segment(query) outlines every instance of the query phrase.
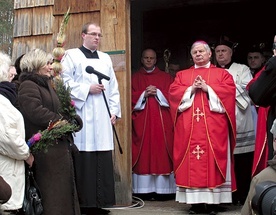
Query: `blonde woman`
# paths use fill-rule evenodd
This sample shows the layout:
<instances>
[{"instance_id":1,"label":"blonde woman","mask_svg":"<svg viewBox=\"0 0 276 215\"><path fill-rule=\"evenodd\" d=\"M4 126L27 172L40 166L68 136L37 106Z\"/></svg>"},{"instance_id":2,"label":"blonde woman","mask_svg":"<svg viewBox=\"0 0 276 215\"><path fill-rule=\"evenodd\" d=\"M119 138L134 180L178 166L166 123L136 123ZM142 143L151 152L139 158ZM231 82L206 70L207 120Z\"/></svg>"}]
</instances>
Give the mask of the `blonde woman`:
<instances>
[{"instance_id":1,"label":"blonde woman","mask_svg":"<svg viewBox=\"0 0 276 215\"><path fill-rule=\"evenodd\" d=\"M41 49L34 49L24 55L21 60L20 67L22 71L19 78L20 84L18 91L18 100L19 108L24 118L26 130L26 141L39 131L43 131L53 122L57 122L61 120L70 118L61 112L61 101L57 92L53 86L52 77L52 56ZM72 132L68 132L58 139L46 141L47 148L47 152L43 151L38 151L34 152L35 160L33 171L42 195L42 202L44 210L43 215L59 215L63 214L70 215L80 215L80 211L74 179L74 172L72 154L75 150L74 140L73 142ZM81 124L81 119L76 115L76 120Z\"/></svg>"}]
</instances>

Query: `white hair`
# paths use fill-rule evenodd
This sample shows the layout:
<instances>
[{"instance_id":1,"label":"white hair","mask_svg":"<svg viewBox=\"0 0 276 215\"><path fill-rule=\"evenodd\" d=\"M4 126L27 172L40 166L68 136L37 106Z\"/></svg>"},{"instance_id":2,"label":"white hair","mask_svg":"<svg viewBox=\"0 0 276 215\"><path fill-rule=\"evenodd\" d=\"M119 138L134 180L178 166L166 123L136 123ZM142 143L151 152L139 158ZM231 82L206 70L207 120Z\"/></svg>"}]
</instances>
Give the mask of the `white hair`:
<instances>
[{"instance_id":1,"label":"white hair","mask_svg":"<svg viewBox=\"0 0 276 215\"><path fill-rule=\"evenodd\" d=\"M190 53L192 54L192 51L195 46L200 45L200 44L204 46L205 49L209 54L211 51L210 47L205 41L201 40L197 40L199 41L194 42L191 47Z\"/></svg>"},{"instance_id":2,"label":"white hair","mask_svg":"<svg viewBox=\"0 0 276 215\"><path fill-rule=\"evenodd\" d=\"M11 65L11 59L9 55L1 51L0 52L0 82L5 81L9 81L9 69Z\"/></svg>"}]
</instances>

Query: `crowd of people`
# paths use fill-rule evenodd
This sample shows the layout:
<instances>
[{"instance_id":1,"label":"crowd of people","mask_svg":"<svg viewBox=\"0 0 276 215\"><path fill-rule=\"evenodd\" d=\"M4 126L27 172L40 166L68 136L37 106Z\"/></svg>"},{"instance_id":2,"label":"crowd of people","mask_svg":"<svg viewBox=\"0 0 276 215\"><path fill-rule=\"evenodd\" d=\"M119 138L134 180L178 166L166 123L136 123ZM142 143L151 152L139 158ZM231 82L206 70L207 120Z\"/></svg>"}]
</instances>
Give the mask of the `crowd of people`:
<instances>
[{"instance_id":1,"label":"crowd of people","mask_svg":"<svg viewBox=\"0 0 276 215\"><path fill-rule=\"evenodd\" d=\"M251 198L255 195L253 190L257 182L270 178L270 173L274 171L275 160L273 163L273 136L270 131L275 115L273 87L274 74L269 72L275 69L274 61L274 55L267 59L264 54L263 46L254 44L247 52L247 64L234 62L233 58L237 44L231 41L228 37L222 36L211 49L206 41L196 41L191 47L190 52L194 65L186 69L179 69L171 74L173 81L168 88L164 88L170 81L169 77L166 84L163 80L164 73L170 73L168 68L160 73L157 63L155 50L147 48L142 53L140 70L132 73L132 166L133 194L143 199L158 199L157 195L162 192L157 188L162 184L157 179L163 177L162 183L163 188L168 188L174 180L165 180L174 174L175 186L175 201L182 203L191 204L189 214L215 214L226 209L219 204L228 203L246 207L244 214L252 214ZM157 170L173 164L173 171L162 176ZM172 120L173 126L173 147L169 146L170 124ZM160 158L163 146L167 146L165 153L156 166L156 158ZM171 120L162 116L167 109L171 115ZM152 124L152 119L155 119L155 130ZM160 126L161 130L156 134L156 129ZM159 150L154 150L157 143ZM166 118L167 125L163 125ZM271 180L275 177L273 172ZM158 70L159 76L155 77ZM167 144L163 145L165 139ZM176 63L171 61L171 65Z\"/></svg>"},{"instance_id":2,"label":"crowd of people","mask_svg":"<svg viewBox=\"0 0 276 215\"><path fill-rule=\"evenodd\" d=\"M9 55L0 52L0 98L1 102L0 149L0 191L1 204L0 209L6 214L24 215L23 204L25 192L25 168L31 168L41 193L43 209L43 215L58 215L62 214L75 215L108 214L109 210L102 209L115 205L115 188L112 152L114 148L113 141L113 126L121 116L120 99L118 84L109 55L97 49L102 35L100 26L95 23L88 23L83 26L81 33L83 45L78 48L67 50L60 63L62 70L58 75L53 67L54 55L38 48L32 49L18 58L13 66ZM111 79L101 81L97 75L86 72L88 64L103 73Z\"/></svg>"},{"instance_id":3,"label":"crowd of people","mask_svg":"<svg viewBox=\"0 0 276 215\"><path fill-rule=\"evenodd\" d=\"M237 44L225 37L220 37L213 48L206 41L198 40L191 44L190 54L194 65L182 70L179 61L171 60L165 72L158 67L156 50L146 47L141 54L141 69L132 73L131 80L132 136L131 154L132 160L132 195L145 200L161 201L172 200L190 205L189 214L216 214L224 209L220 204L233 204L242 206L242 215L252 215L252 199L255 194L255 187L260 182L268 180L275 181L275 160L276 118L275 107L276 37L273 44L273 55L267 61L260 46L253 45L247 52L247 65L235 62L233 57ZM1 104L0 125L0 209L7 214L24 215L22 208L25 192L25 168L31 168L41 191L44 215L58 215L62 214L75 215L108 214L107 208L116 205L113 160L114 141L113 136L113 127L121 115L120 95L118 83L110 56L98 49L102 35L101 28L98 24L90 22L83 25L81 35L83 42L80 47L66 50L60 62L63 71L57 76L53 71L53 55L39 48L32 49L17 58L14 64L6 53L0 51L0 100ZM49 131L59 131L59 137Z\"/></svg>"}]
</instances>

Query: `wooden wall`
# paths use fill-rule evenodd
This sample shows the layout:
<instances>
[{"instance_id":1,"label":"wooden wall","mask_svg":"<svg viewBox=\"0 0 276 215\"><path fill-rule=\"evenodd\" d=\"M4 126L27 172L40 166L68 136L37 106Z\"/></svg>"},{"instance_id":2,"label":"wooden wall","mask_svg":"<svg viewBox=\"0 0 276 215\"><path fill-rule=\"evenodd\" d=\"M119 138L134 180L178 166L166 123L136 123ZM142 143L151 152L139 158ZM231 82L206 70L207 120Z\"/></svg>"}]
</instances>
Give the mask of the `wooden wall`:
<instances>
[{"instance_id":1,"label":"wooden wall","mask_svg":"<svg viewBox=\"0 0 276 215\"><path fill-rule=\"evenodd\" d=\"M123 154L119 154L116 138L114 138L115 143L114 158L115 179L116 189L116 203L119 205L130 205L132 201L131 164L131 97L130 76L131 74L130 67L130 5L129 0L87 0L83 1L75 0L66 0L62 1L56 0L22 0L14 2L15 16L15 21L13 34L14 38L13 53L12 57L13 61L22 54L34 48L41 48L51 53L56 44L56 36L63 16L69 7L71 16L66 31L66 38L65 49L67 49L81 46L82 42L81 33L81 28L84 23L92 21L99 23L102 29L103 37L100 45L99 50L109 53L112 59L114 68L119 84L119 88L121 97L122 119L117 122L116 129L119 140L123 150Z\"/></svg>"}]
</instances>

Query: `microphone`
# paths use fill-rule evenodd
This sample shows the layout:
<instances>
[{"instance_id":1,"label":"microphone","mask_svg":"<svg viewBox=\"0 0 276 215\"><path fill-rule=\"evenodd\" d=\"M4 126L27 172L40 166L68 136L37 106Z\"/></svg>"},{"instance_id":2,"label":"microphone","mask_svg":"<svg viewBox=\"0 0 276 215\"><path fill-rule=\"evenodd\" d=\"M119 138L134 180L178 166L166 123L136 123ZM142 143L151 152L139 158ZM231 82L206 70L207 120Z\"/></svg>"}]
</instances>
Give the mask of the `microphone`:
<instances>
[{"instance_id":1,"label":"microphone","mask_svg":"<svg viewBox=\"0 0 276 215\"><path fill-rule=\"evenodd\" d=\"M86 68L86 72L90 74L92 74L92 73L98 76L98 78L105 79L109 81L110 79L111 78L97 71L91 66L87 66Z\"/></svg>"}]
</instances>

